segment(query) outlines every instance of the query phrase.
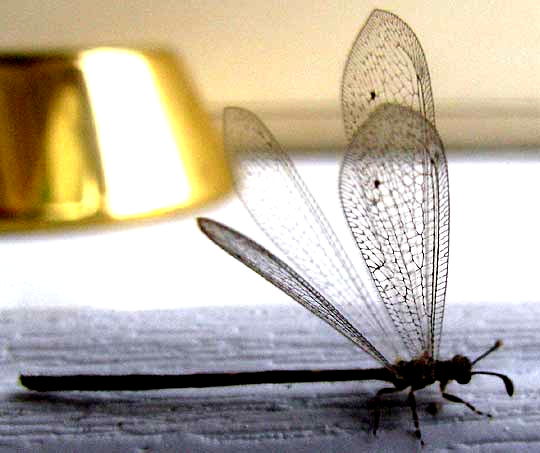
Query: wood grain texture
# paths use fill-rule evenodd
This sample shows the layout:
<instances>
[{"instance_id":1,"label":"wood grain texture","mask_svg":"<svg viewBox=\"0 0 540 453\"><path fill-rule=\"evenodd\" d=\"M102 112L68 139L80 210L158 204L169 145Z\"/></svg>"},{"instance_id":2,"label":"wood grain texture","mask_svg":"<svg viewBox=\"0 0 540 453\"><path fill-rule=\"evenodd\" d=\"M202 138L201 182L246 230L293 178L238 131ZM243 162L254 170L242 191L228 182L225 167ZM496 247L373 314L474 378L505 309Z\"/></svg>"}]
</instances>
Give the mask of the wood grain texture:
<instances>
[{"instance_id":1,"label":"wood grain texture","mask_svg":"<svg viewBox=\"0 0 540 453\"><path fill-rule=\"evenodd\" d=\"M374 366L373 362L345 339L303 309L292 304L259 308L211 308L192 310L140 312L116 312L84 310L0 311L0 451L226 451L371 451L413 451L418 446L412 435L413 425L403 392L386 398L378 437L369 433L370 419L367 402L383 384L379 382L356 382L251 386L245 387L134 392L87 393L82 392L38 394L26 391L17 384L17 373L180 373L298 368L341 368ZM509 399L500 380L476 375L469 386L450 385L448 390L494 415L492 419L481 418L460 405L443 402L436 386L417 392L421 425L427 446L423 451L462 451L539 451L540 433L539 347L540 303L516 305L455 305L448 308L441 355L445 358L459 352L475 357L500 337L506 342L504 348L484 360L478 368L506 373L513 378L517 392ZM439 412L435 417L425 412L428 403L439 402Z\"/></svg>"}]
</instances>

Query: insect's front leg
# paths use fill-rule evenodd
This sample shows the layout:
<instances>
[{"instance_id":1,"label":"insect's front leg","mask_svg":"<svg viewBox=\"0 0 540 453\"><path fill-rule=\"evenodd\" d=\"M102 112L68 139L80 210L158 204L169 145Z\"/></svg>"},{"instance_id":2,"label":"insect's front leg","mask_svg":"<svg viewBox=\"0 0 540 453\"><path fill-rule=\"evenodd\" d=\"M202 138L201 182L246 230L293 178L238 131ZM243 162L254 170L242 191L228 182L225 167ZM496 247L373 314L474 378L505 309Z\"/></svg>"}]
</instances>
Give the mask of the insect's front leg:
<instances>
[{"instance_id":1,"label":"insect's front leg","mask_svg":"<svg viewBox=\"0 0 540 453\"><path fill-rule=\"evenodd\" d=\"M483 412L477 409L471 404L465 401L459 397L445 392L443 390L442 394L443 398L455 403L463 404L467 407L472 411L479 415L490 417L492 417L492 415L488 413Z\"/></svg>"},{"instance_id":2,"label":"insect's front leg","mask_svg":"<svg viewBox=\"0 0 540 453\"><path fill-rule=\"evenodd\" d=\"M437 415L437 414L439 410L439 404L436 402L430 402L426 408L426 411L433 416ZM444 394L447 385L449 381L447 380L441 380L440 383L440 392Z\"/></svg>"},{"instance_id":3,"label":"insect's front leg","mask_svg":"<svg viewBox=\"0 0 540 453\"><path fill-rule=\"evenodd\" d=\"M373 430L373 434L376 435L380 420L380 414L381 396L385 394L389 394L394 393L400 391L400 389L394 387L392 388L383 388L378 391L374 397L371 402L373 408L372 411Z\"/></svg>"}]
</instances>

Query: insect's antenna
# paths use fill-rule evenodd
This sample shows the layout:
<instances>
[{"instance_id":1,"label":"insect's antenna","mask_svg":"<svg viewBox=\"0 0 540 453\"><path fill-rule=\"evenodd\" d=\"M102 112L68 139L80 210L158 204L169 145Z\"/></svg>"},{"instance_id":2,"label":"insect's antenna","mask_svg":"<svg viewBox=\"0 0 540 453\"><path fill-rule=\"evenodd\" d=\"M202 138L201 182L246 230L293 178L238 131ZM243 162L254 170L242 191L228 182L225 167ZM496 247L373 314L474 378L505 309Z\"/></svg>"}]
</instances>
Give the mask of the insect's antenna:
<instances>
[{"instance_id":1,"label":"insect's antenna","mask_svg":"<svg viewBox=\"0 0 540 453\"><path fill-rule=\"evenodd\" d=\"M473 360L471 364L473 367L476 363L484 358L492 352L496 350L502 346L503 344L501 340L497 340L493 346L474 360Z\"/></svg>"},{"instance_id":2,"label":"insect's antenna","mask_svg":"<svg viewBox=\"0 0 540 453\"><path fill-rule=\"evenodd\" d=\"M494 372L482 371L474 371L476 372L471 372L471 375L478 374L480 374L496 376L502 379L505 385L506 389L507 392L509 396L512 396L514 392L514 386L512 381L508 376L498 373Z\"/></svg>"},{"instance_id":3,"label":"insect's antenna","mask_svg":"<svg viewBox=\"0 0 540 453\"><path fill-rule=\"evenodd\" d=\"M477 374L490 375L498 377L503 380L507 392L509 396L512 396L514 392L514 388L513 383L509 377L500 373L484 371L475 371L470 373L472 375ZM477 362L481 360L494 351L501 347L503 343L501 340L497 340L493 346L474 360L471 364L473 367Z\"/></svg>"}]
</instances>

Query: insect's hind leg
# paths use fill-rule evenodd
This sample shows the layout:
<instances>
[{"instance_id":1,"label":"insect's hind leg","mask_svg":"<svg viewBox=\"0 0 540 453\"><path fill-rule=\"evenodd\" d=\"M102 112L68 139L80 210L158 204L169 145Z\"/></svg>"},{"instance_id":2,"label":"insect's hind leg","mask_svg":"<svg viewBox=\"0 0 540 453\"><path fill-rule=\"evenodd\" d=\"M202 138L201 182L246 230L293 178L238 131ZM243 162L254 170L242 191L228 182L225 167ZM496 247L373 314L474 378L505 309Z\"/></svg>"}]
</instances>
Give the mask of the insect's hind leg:
<instances>
[{"instance_id":1,"label":"insect's hind leg","mask_svg":"<svg viewBox=\"0 0 540 453\"><path fill-rule=\"evenodd\" d=\"M394 387L395 388L383 388L378 391L374 397L371 402L372 408L372 413L373 433L376 437L376 435L380 420L380 414L381 396L385 394L389 394L394 393L400 391L400 390Z\"/></svg>"},{"instance_id":2,"label":"insect's hind leg","mask_svg":"<svg viewBox=\"0 0 540 453\"><path fill-rule=\"evenodd\" d=\"M415 429L415 435L418 440L420 440L421 445L423 446L424 445L424 441L422 439L420 427L419 420L416 408L416 401L413 390L411 390L408 395L408 396L407 400L412 412L413 421Z\"/></svg>"},{"instance_id":3,"label":"insect's hind leg","mask_svg":"<svg viewBox=\"0 0 540 453\"><path fill-rule=\"evenodd\" d=\"M443 392L441 392L443 397L444 398L452 402L456 403L463 404L467 407L472 411L479 415L490 417L492 417L492 415L488 413L483 412L477 409L471 404L465 401L457 396Z\"/></svg>"}]
</instances>

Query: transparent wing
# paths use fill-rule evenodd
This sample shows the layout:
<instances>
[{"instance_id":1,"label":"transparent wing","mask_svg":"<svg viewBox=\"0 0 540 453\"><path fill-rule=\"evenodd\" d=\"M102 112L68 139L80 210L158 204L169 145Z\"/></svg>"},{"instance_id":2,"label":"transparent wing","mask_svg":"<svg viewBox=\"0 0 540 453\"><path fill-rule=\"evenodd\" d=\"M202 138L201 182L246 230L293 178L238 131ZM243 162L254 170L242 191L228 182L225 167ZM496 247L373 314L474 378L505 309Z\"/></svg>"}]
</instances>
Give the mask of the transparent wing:
<instances>
[{"instance_id":1,"label":"transparent wing","mask_svg":"<svg viewBox=\"0 0 540 453\"><path fill-rule=\"evenodd\" d=\"M435 126L434 106L428 68L422 47L414 33L405 22L393 14L382 10L374 10L359 33L349 54L342 78L342 108L347 139L349 143L361 125L378 106L387 103L395 103L420 112Z\"/></svg>"},{"instance_id":2,"label":"transparent wing","mask_svg":"<svg viewBox=\"0 0 540 453\"><path fill-rule=\"evenodd\" d=\"M376 291L369 291L362 282L321 210L301 179L289 157L281 148L270 132L258 118L247 110L236 108L226 108L224 121L225 147L232 163L237 193L256 222L304 278L310 282L359 332L377 331L382 337L375 345L383 356L395 358L405 347L400 345L391 320L376 295Z\"/></svg>"},{"instance_id":3,"label":"transparent wing","mask_svg":"<svg viewBox=\"0 0 540 453\"><path fill-rule=\"evenodd\" d=\"M372 346L370 342L339 313L330 302L289 266L267 250L249 238L234 230L220 223L204 218L197 218L198 225L205 235L225 251L256 272L334 328L386 367L391 368L391 364Z\"/></svg>"},{"instance_id":4,"label":"transparent wing","mask_svg":"<svg viewBox=\"0 0 540 453\"><path fill-rule=\"evenodd\" d=\"M449 201L447 163L442 143L435 128L420 114L409 108L387 103L377 108L364 123L352 140L343 162L340 175L340 196L344 212L354 237L360 249L390 316L412 357L428 352L436 359L441 334L447 275L449 235Z\"/></svg>"}]
</instances>

